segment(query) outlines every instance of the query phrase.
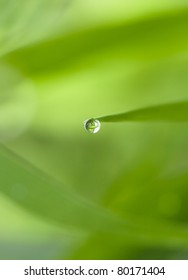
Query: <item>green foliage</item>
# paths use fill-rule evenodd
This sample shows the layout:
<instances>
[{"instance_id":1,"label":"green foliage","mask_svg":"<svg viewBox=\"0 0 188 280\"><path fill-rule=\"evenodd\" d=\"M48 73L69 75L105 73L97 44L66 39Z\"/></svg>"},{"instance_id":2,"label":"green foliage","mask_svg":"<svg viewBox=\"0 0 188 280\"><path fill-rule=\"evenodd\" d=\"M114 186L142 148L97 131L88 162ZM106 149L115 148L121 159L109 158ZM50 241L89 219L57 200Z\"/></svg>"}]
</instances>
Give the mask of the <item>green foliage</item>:
<instances>
[{"instance_id":1,"label":"green foliage","mask_svg":"<svg viewBox=\"0 0 188 280\"><path fill-rule=\"evenodd\" d=\"M113 218L113 214L110 214L101 208L94 205L85 200L74 192L53 180L46 175L34 169L26 162L22 161L14 154L13 154L6 149L1 149L1 157L0 161L1 169L1 179L3 183L1 187L2 192L13 199L22 206L30 211L51 221L58 224L74 228L89 230L118 231L118 224L122 229L123 223ZM113 230L112 226L116 228ZM87 219L89 215L90 219Z\"/></svg>"},{"instance_id":2,"label":"green foliage","mask_svg":"<svg viewBox=\"0 0 188 280\"><path fill-rule=\"evenodd\" d=\"M97 118L99 121L104 122L122 122L126 121L153 122L187 122L188 120L188 102L186 101L184 102L183 102L171 104L160 105L146 108L136 110L124 113L113 115L106 116Z\"/></svg>"},{"instance_id":3,"label":"green foliage","mask_svg":"<svg viewBox=\"0 0 188 280\"><path fill-rule=\"evenodd\" d=\"M0 259L15 259L68 259L186 259L188 239L187 223L188 211L187 201L188 195L188 153L187 149L188 135L188 83L187 79L188 67L188 39L186 35L188 24L188 10L185 1L155 0L151 2L141 1L87 1L83 0L75 1L6 1L0 0L0 141L3 143L0 148L0 221L1 225L0 240ZM93 135L87 134L83 127L83 121L89 117L98 115L103 123L100 133ZM127 112L119 115L106 115L110 112ZM108 125L104 122L117 122Z\"/></svg>"},{"instance_id":4,"label":"green foliage","mask_svg":"<svg viewBox=\"0 0 188 280\"><path fill-rule=\"evenodd\" d=\"M177 53L186 51L188 47L188 40L185 34L188 27L188 9L181 10L169 13L131 22L123 22L120 24L108 25L104 25L77 31L63 35L53 39L13 51L5 57L5 60L17 66L25 72L32 76L60 70L70 71L72 68L76 70L81 67L87 67L99 60L114 59L131 59L139 61L160 59L162 57L167 57Z\"/></svg>"}]
</instances>

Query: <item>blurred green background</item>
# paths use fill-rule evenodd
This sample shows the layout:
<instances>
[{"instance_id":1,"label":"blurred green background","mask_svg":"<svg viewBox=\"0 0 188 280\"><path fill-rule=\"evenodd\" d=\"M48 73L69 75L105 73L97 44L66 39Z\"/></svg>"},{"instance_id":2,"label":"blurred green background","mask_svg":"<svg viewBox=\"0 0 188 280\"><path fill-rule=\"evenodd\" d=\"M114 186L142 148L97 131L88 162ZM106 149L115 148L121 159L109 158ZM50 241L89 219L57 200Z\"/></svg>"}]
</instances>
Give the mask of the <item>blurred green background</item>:
<instances>
[{"instance_id":1,"label":"blurred green background","mask_svg":"<svg viewBox=\"0 0 188 280\"><path fill-rule=\"evenodd\" d=\"M188 100L188 6L186 0L102 0L68 0L0 0L0 140L2 144L0 151L0 259L188 259L188 124L155 124L131 123L102 124L101 132L93 136L83 130L83 121L88 118L125 111L157 104ZM13 154L5 149L4 145L13 151Z\"/></svg>"}]
</instances>

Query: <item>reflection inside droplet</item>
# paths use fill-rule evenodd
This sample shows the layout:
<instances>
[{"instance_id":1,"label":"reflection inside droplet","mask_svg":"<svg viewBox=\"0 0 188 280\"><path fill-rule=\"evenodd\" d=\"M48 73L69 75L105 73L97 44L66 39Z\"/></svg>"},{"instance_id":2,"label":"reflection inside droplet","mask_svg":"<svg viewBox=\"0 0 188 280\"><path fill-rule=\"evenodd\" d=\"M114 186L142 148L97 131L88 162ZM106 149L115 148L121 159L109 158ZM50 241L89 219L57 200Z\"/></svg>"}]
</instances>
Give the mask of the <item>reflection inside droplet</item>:
<instances>
[{"instance_id":1,"label":"reflection inside droplet","mask_svg":"<svg viewBox=\"0 0 188 280\"><path fill-rule=\"evenodd\" d=\"M98 133L97 132L100 130L101 124L97 119L90 118L92 119L89 119L85 121L84 122L84 127L86 130L88 132L92 134Z\"/></svg>"}]
</instances>

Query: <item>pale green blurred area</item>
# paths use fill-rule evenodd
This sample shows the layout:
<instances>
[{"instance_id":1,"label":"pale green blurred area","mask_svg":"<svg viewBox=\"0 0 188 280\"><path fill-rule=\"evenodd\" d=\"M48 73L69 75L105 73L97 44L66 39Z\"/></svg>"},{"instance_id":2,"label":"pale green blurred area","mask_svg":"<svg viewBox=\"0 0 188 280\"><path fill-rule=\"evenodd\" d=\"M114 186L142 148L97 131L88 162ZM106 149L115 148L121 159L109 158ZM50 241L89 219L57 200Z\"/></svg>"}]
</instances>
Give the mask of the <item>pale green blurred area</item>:
<instances>
[{"instance_id":1,"label":"pale green blurred area","mask_svg":"<svg viewBox=\"0 0 188 280\"><path fill-rule=\"evenodd\" d=\"M0 140L35 166L60 181L73 191L103 208L109 209L128 224L125 232L114 234L106 232L86 232L75 227L61 226L37 215L16 203L16 197L25 195L15 188L10 197L0 194L0 259L181 259L188 258L188 136L188 124L141 124L135 123L103 124L100 133L96 135L89 135L83 128L83 121L88 118L125 111L157 104L188 100L188 16L187 1L170 0L166 1L145 1L141 0L127 1L94 1L90 0L70 1L36 1L0 1L0 51L2 55L0 62ZM55 206L49 205L49 210ZM7 169L7 176L11 175ZM5 183L1 180L0 185Z\"/></svg>"}]
</instances>

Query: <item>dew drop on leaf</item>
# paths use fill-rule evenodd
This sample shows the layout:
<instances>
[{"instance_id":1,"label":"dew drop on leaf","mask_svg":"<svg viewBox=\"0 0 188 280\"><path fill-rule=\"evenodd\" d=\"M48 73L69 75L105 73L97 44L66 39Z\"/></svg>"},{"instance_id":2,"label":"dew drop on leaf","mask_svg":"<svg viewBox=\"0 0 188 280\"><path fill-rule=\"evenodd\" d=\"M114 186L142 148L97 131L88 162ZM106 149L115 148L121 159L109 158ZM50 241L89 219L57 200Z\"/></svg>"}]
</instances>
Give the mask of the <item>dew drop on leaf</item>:
<instances>
[{"instance_id":1,"label":"dew drop on leaf","mask_svg":"<svg viewBox=\"0 0 188 280\"><path fill-rule=\"evenodd\" d=\"M85 121L84 122L84 127L86 130L88 132L92 134L94 134L98 132L99 132L101 125L100 121L99 121L96 119L90 118L92 119L89 119Z\"/></svg>"}]
</instances>

